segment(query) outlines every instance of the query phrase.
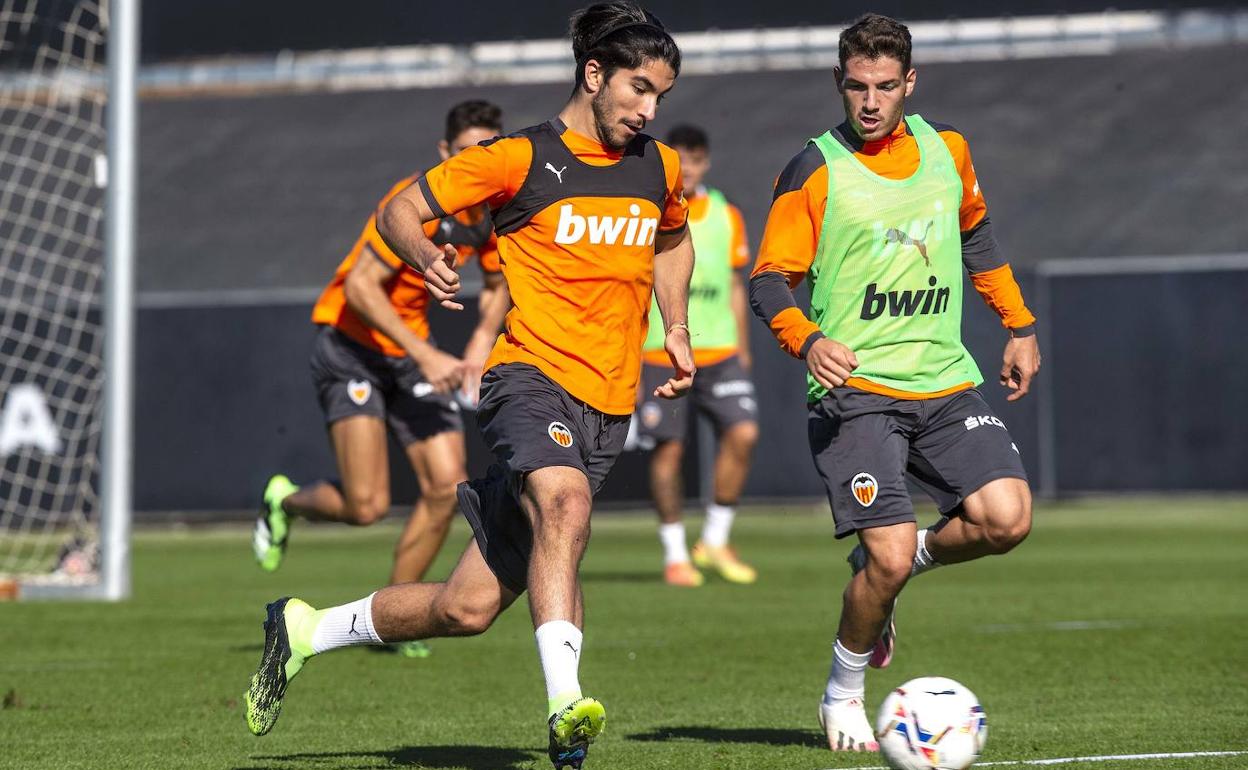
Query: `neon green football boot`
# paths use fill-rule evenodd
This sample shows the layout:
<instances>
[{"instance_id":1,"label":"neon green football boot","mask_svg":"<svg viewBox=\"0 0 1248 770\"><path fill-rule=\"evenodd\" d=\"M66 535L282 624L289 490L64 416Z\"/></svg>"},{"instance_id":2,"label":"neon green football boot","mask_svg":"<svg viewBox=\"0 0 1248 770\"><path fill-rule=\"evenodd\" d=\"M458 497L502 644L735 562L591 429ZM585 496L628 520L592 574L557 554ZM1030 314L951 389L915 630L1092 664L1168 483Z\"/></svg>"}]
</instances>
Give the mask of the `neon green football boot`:
<instances>
[{"instance_id":1,"label":"neon green football boot","mask_svg":"<svg viewBox=\"0 0 1248 770\"><path fill-rule=\"evenodd\" d=\"M265 637L264 649L260 663L245 694L246 718L250 731L257 736L264 735L272 729L280 714L284 695L291 681L299 672L307 659L314 654L311 642L316 623L316 609L296 598L284 597L266 605L267 616L264 623Z\"/></svg>"},{"instance_id":2,"label":"neon green football boot","mask_svg":"<svg viewBox=\"0 0 1248 770\"><path fill-rule=\"evenodd\" d=\"M605 709L600 702L592 698L582 697L570 703L551 716L549 722L549 742L548 755L555 770L567 767L580 770L587 755L589 746L603 730L606 722Z\"/></svg>"},{"instance_id":3,"label":"neon green football boot","mask_svg":"<svg viewBox=\"0 0 1248 770\"><path fill-rule=\"evenodd\" d=\"M289 532L290 518L281 505L284 499L299 489L284 475L278 474L270 478L263 493L260 509L253 531L253 551L256 559L262 569L271 572L277 570L281 563L286 549Z\"/></svg>"}]
</instances>

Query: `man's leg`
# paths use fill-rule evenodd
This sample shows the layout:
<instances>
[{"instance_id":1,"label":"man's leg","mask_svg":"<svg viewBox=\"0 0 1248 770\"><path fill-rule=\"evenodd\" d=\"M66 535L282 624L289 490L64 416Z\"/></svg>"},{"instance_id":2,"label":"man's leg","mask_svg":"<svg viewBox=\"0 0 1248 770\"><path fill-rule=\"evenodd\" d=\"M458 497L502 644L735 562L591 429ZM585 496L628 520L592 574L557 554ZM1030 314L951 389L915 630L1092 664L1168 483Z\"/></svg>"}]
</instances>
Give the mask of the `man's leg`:
<instances>
[{"instance_id":1,"label":"man's leg","mask_svg":"<svg viewBox=\"0 0 1248 770\"><path fill-rule=\"evenodd\" d=\"M330 427L331 440L335 451L342 488L323 480L302 487L282 501L282 507L289 515L315 520L333 521L360 526L369 526L387 515L390 503L389 474L385 424L381 419L369 416L357 416L339 420Z\"/></svg>"},{"instance_id":2,"label":"man's leg","mask_svg":"<svg viewBox=\"0 0 1248 770\"><path fill-rule=\"evenodd\" d=\"M758 437L758 424L751 419L734 422L721 432L715 466L713 501L707 508L707 513L699 544L695 550L698 565L715 568L723 578L735 583L746 584L754 583L758 575L753 567L741 561L729 544L731 528L735 515L735 509L749 472L752 451Z\"/></svg>"},{"instance_id":3,"label":"man's leg","mask_svg":"<svg viewBox=\"0 0 1248 770\"><path fill-rule=\"evenodd\" d=\"M685 587L695 587L703 585L705 577L693 567L687 544L685 527L682 519L683 499L682 465L684 450L683 440L665 440L658 444L651 455L650 472L651 489L654 502L660 520L659 536L664 552L664 579L670 585Z\"/></svg>"},{"instance_id":4,"label":"man's leg","mask_svg":"<svg viewBox=\"0 0 1248 770\"><path fill-rule=\"evenodd\" d=\"M1031 529L1031 494L1027 481L1017 478L1000 478L986 484L967 497L962 503L960 515L943 519L929 530L925 538L925 547L936 564L952 564L976 559L984 556L1007 553L1024 540Z\"/></svg>"},{"instance_id":5,"label":"man's leg","mask_svg":"<svg viewBox=\"0 0 1248 770\"><path fill-rule=\"evenodd\" d=\"M299 599L283 598L269 604L265 628L265 644L262 659L245 696L247 723L254 735L269 733L279 716L285 691L309 657L335 649L365 644L379 644L444 636L466 636L482 633L518 596L500 583L486 563L475 541L471 542L446 583L411 583L384 588L364 599L319 611Z\"/></svg>"},{"instance_id":6,"label":"man's leg","mask_svg":"<svg viewBox=\"0 0 1248 770\"><path fill-rule=\"evenodd\" d=\"M466 479L466 464L463 434L457 431L448 431L408 444L406 452L419 482L421 493L395 549L395 558L390 580L391 585L422 580L445 541L456 510L456 486Z\"/></svg>"},{"instance_id":7,"label":"man's leg","mask_svg":"<svg viewBox=\"0 0 1248 770\"><path fill-rule=\"evenodd\" d=\"M261 512L256 525L254 549L262 567L271 571L279 566L285 550L291 517L334 521L363 526L371 524L385 516L388 510L390 497L385 424L379 416L357 415L337 420L329 429L341 479L341 488L323 479L297 488L282 474L271 478L265 490Z\"/></svg>"}]
</instances>

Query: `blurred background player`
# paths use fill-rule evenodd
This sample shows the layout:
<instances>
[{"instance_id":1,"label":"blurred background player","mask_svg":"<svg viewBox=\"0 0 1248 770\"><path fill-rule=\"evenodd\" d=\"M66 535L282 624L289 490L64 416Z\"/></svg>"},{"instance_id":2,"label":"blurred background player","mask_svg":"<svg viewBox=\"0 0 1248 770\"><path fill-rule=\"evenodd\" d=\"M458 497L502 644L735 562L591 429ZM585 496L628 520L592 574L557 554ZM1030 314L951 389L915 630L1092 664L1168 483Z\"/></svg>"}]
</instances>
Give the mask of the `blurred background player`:
<instances>
[{"instance_id":1,"label":"blurred background player","mask_svg":"<svg viewBox=\"0 0 1248 770\"><path fill-rule=\"evenodd\" d=\"M378 235L375 212L315 306L311 320L321 326L310 363L337 461L340 482L321 480L297 487L279 473L268 480L254 534L254 552L263 570L277 570L288 545L291 519L297 517L367 526L386 516L391 502L386 428L404 450L420 484L420 497L395 548L391 584L421 580L445 540L455 508L455 486L467 477L462 418L453 392L462 386L467 402L474 401L483 365L495 340L508 304L491 221L484 205L427 223L424 231L435 243L452 245L461 264L476 255L484 275L479 321L461 359L439 349L431 338L428 318L429 296L423 276L403 263ZM474 100L455 105L447 114L445 136L437 145L443 160L501 133L501 110L489 102ZM418 179L413 175L396 184L378 206L379 210ZM402 646L403 653L422 657L428 649L421 643Z\"/></svg>"},{"instance_id":2,"label":"blurred background player","mask_svg":"<svg viewBox=\"0 0 1248 770\"><path fill-rule=\"evenodd\" d=\"M450 309L461 309L456 255L430 241L424 223L454 212L489 204L513 307L492 351L482 383L478 423L497 460L486 478L458 485L460 507L475 536L446 582L396 584L356 601L319 611L299 599L284 598L267 605L265 651L246 695L248 727L257 735L269 732L279 715L286 687L308 657L341 647L482 633L526 589L546 688L548 753L554 768L580 767L607 718L601 701L583 695L579 680L585 610L578 570L588 542L593 499L623 448L635 402L651 290L657 297L673 372L654 395L676 399L692 386L694 370L687 318L687 294L694 258L677 154L642 132L680 72L680 49L656 17L631 2L599 3L572 15L571 33L576 69L573 93L557 118L467 150L427 172L387 203L379 218L379 232L405 262L423 272L432 295ZM491 703L482 702L479 719L488 727L497 717Z\"/></svg>"},{"instance_id":3,"label":"blurred background player","mask_svg":"<svg viewBox=\"0 0 1248 770\"><path fill-rule=\"evenodd\" d=\"M739 269L749 261L749 249L742 214L719 190L702 185L711 164L709 140L704 130L691 125L678 125L668 133L667 142L679 155L696 257L689 292L689 319L697 377L689 397L678 401L654 398L650 394L670 376L670 361L665 350L662 326L652 323L644 345L641 396L638 418L640 435L656 442L650 464L651 493L660 518L659 535L664 550L665 580L670 585L696 587L705 581L696 567L714 570L731 583L754 583L757 571L741 561L728 543L736 505L749 471L751 453L758 436L754 385L748 376L751 364L748 339L746 290ZM683 520L682 464L686 436L699 411L712 420L718 441L713 490L701 536L690 555ZM652 302L651 319L660 317L656 302Z\"/></svg>"},{"instance_id":4,"label":"blurred background player","mask_svg":"<svg viewBox=\"0 0 1248 770\"><path fill-rule=\"evenodd\" d=\"M840 34L836 85L842 96L846 121L809 142L779 176L750 289L752 306L786 351L808 363L809 444L829 498L839 539L856 533L860 541L849 557L853 575L845 591L831 671L818 715L832 750L875 750L879 747L864 710L865 667L887 665L893 653L895 599L910 577L939 566L1007 552L1028 535L1031 519L1031 494L1019 454L1005 426L975 387L984 379L961 340L963 270L1009 332L999 378L1013 402L1026 394L1041 362L1031 314L993 236L965 137L954 128L905 115L905 101L915 87L909 29L893 19L868 13ZM943 518L931 529L917 530L906 473L935 499ZM813 322L797 307L791 290L809 276Z\"/></svg>"}]
</instances>

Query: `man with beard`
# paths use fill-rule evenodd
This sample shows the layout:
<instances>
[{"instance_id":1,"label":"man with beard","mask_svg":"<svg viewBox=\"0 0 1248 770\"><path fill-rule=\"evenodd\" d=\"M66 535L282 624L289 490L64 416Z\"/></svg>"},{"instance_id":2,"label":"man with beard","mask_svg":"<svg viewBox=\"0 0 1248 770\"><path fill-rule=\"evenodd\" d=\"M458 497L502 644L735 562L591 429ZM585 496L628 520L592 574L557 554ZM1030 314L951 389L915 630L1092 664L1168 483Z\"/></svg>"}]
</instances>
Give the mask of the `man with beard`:
<instances>
[{"instance_id":1,"label":"man with beard","mask_svg":"<svg viewBox=\"0 0 1248 770\"><path fill-rule=\"evenodd\" d=\"M629 1L595 4L572 15L571 35L577 70L572 97L555 119L461 153L431 170L389 202L379 218L379 233L403 261L421 271L434 298L454 310L459 284L453 249L436 247L424 234L424 223L485 202L491 211L504 275L514 304L483 376L477 422L498 460L486 478L459 485L459 505L475 536L446 583L394 585L346 605L319 611L298 599L282 598L268 605L265 652L246 696L248 726L258 736L272 729L289 681L312 655L342 647L481 633L526 589L546 685L550 759L555 767L580 767L606 720L602 703L582 695L578 677L584 610L577 570L589 537L592 499L622 448L634 403L651 290L657 295L668 352L675 372L654 390L657 397L678 398L692 386L694 368L687 321L687 295L693 260L677 153L641 132L680 73L680 50L657 18Z\"/></svg>"}]
</instances>

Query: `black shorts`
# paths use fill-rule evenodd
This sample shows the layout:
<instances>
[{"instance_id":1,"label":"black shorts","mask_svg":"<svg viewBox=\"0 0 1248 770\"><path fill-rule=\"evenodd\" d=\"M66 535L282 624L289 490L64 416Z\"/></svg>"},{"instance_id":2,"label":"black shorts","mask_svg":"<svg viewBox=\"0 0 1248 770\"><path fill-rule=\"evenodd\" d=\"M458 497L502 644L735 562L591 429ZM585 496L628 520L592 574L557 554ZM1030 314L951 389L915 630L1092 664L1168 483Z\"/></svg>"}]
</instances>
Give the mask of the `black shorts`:
<instances>
[{"instance_id":1,"label":"black shorts","mask_svg":"<svg viewBox=\"0 0 1248 770\"><path fill-rule=\"evenodd\" d=\"M672 368L649 365L644 365L642 399L638 412L639 435L657 442L684 441L694 412L706 414L712 421L717 435L736 423L756 420L757 408L754 386L736 355L719 363L698 369L691 392L682 399L661 399L652 396L654 389L663 384L672 376Z\"/></svg>"},{"instance_id":2,"label":"black shorts","mask_svg":"<svg viewBox=\"0 0 1248 770\"><path fill-rule=\"evenodd\" d=\"M901 400L841 386L809 407L808 436L816 467L825 485L836 524L836 537L843 538L859 530L916 520L905 478L906 474L933 497L943 515L955 515L965 498L989 482L1001 478L1027 479L1018 450L1004 425L975 388L944 397L921 400Z\"/></svg>"},{"instance_id":3,"label":"black shorts","mask_svg":"<svg viewBox=\"0 0 1248 770\"><path fill-rule=\"evenodd\" d=\"M358 343L332 327L323 326L317 337L310 363L321 407L328 425L349 417L364 415L383 419L402 447L444 432L464 430L458 405L450 395L434 393L414 362L408 357L388 356Z\"/></svg>"},{"instance_id":4,"label":"black shorts","mask_svg":"<svg viewBox=\"0 0 1248 770\"><path fill-rule=\"evenodd\" d=\"M573 467L585 473L593 495L601 489L608 473L623 448L630 417L605 414L576 399L532 365L512 363L495 366L483 376L477 419L482 433L496 460L484 479L464 483L459 486L460 508L472 527L475 538L488 566L505 586L519 594L525 590L532 545L531 525L518 503L526 475L541 468L561 466Z\"/></svg>"}]
</instances>

